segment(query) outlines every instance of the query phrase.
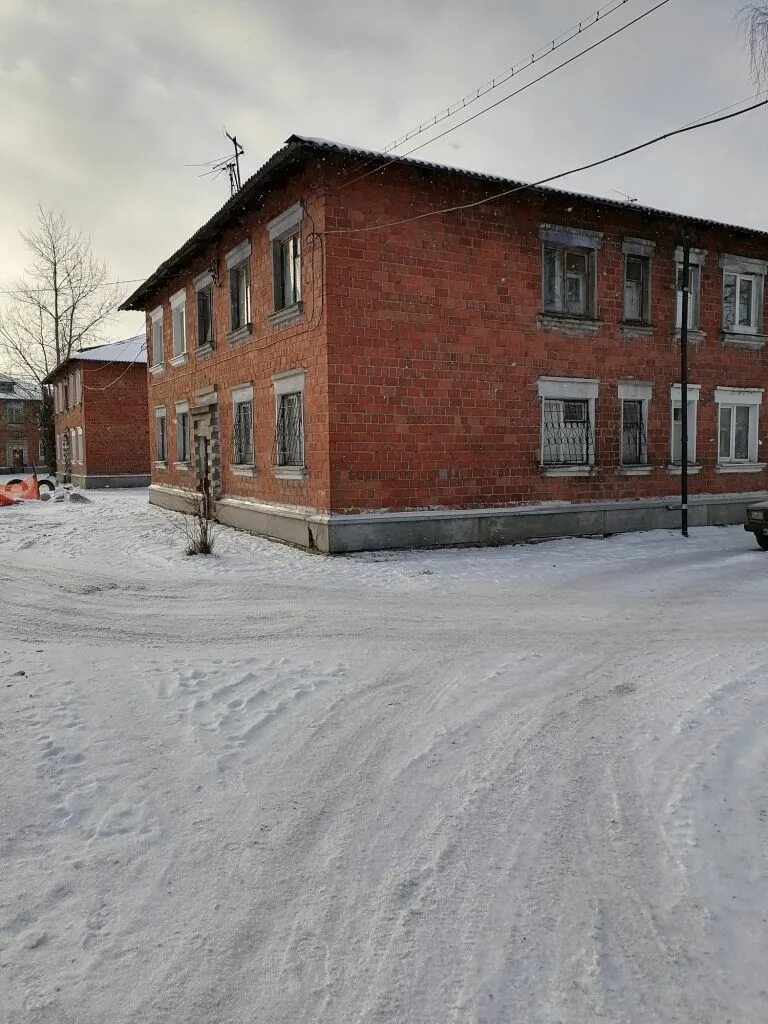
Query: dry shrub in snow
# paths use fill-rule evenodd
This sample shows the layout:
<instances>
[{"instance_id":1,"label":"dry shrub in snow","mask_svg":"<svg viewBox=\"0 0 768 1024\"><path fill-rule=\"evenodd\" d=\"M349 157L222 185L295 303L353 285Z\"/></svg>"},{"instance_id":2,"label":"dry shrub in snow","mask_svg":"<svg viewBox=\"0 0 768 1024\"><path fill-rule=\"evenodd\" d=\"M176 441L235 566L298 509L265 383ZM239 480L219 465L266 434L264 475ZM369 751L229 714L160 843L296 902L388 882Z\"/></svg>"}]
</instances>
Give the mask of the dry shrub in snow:
<instances>
[{"instance_id":1,"label":"dry shrub in snow","mask_svg":"<svg viewBox=\"0 0 768 1024\"><path fill-rule=\"evenodd\" d=\"M215 522L213 516L213 501L208 493L188 492L186 498L189 508L189 513L182 513L179 525L186 539L185 555L191 556L200 554L209 555L213 553L215 538Z\"/></svg>"}]
</instances>

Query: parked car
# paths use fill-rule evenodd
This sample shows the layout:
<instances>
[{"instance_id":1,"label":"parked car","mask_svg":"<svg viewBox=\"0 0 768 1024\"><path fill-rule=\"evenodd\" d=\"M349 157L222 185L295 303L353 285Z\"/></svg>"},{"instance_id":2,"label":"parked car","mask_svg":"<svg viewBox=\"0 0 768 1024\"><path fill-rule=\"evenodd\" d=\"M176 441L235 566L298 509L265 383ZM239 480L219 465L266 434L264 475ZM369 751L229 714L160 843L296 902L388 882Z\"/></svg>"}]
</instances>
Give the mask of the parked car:
<instances>
[{"instance_id":1,"label":"parked car","mask_svg":"<svg viewBox=\"0 0 768 1024\"><path fill-rule=\"evenodd\" d=\"M0 476L0 487L6 487L21 484L32 479L32 473L25 473L20 475ZM57 481L55 475L43 472L38 474L38 484L41 491L54 491L57 485Z\"/></svg>"},{"instance_id":2,"label":"parked car","mask_svg":"<svg viewBox=\"0 0 768 1024\"><path fill-rule=\"evenodd\" d=\"M749 505L746 511L746 521L744 525L745 530L754 533L758 544L763 550L768 550L768 501L763 501Z\"/></svg>"}]
</instances>

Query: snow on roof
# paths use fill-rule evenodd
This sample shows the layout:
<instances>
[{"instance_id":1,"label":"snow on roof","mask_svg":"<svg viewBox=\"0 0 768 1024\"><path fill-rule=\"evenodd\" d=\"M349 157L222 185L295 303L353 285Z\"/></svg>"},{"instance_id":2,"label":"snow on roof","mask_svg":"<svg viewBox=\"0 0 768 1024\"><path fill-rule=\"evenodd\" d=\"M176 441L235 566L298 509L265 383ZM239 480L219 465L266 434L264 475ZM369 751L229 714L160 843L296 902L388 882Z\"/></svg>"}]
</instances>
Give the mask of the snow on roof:
<instances>
[{"instance_id":1,"label":"snow on roof","mask_svg":"<svg viewBox=\"0 0 768 1024\"><path fill-rule=\"evenodd\" d=\"M41 401L40 387L33 379L27 379L13 378L0 372L0 400L27 401Z\"/></svg>"},{"instance_id":2,"label":"snow on roof","mask_svg":"<svg viewBox=\"0 0 768 1024\"><path fill-rule=\"evenodd\" d=\"M146 335L142 333L133 337L115 342L72 353L71 359L94 361L115 362L146 363L147 359L146 352Z\"/></svg>"}]
</instances>

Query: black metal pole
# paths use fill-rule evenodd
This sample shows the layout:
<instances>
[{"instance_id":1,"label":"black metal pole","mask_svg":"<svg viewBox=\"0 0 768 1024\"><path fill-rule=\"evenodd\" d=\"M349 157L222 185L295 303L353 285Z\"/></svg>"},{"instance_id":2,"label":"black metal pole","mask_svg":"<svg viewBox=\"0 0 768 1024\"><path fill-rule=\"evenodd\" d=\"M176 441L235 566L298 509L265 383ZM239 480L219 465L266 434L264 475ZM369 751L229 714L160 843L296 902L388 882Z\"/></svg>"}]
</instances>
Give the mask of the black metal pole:
<instances>
[{"instance_id":1,"label":"black metal pole","mask_svg":"<svg viewBox=\"0 0 768 1024\"><path fill-rule=\"evenodd\" d=\"M688 537L688 381L688 325L690 262L690 247L686 241L683 253L683 270L681 312L680 352L681 358L681 528L683 537Z\"/></svg>"}]
</instances>

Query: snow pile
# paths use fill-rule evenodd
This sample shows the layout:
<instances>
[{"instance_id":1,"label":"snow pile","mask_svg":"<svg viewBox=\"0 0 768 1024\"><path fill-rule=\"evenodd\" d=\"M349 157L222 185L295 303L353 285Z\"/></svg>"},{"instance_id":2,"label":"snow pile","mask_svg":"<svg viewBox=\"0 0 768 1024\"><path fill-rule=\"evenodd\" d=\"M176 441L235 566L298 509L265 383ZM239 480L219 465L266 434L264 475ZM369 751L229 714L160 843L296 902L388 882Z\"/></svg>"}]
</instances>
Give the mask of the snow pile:
<instances>
[{"instance_id":1,"label":"snow pile","mask_svg":"<svg viewBox=\"0 0 768 1024\"><path fill-rule=\"evenodd\" d=\"M64 1024L322 1022L618 1024L755 1022L768 1019L764 971L768 913L768 654L757 610L766 601L768 559L741 529L697 529L688 543L668 532L495 550L401 553L328 560L221 529L215 558L189 561L169 515L146 505L146 495L112 492L87 505L26 503L0 525L2 741L0 864L0 963L4 975L1 1020Z\"/></svg>"}]
</instances>

